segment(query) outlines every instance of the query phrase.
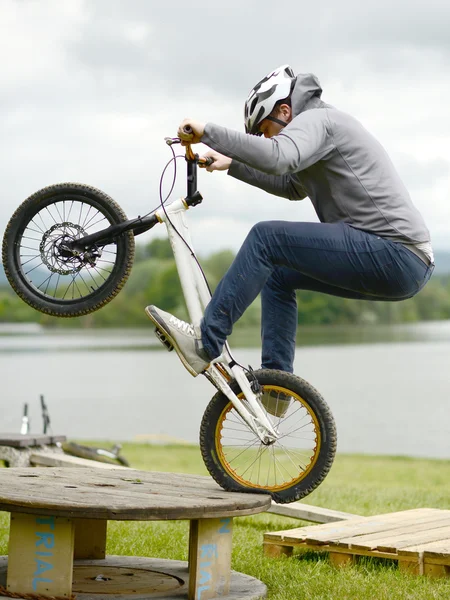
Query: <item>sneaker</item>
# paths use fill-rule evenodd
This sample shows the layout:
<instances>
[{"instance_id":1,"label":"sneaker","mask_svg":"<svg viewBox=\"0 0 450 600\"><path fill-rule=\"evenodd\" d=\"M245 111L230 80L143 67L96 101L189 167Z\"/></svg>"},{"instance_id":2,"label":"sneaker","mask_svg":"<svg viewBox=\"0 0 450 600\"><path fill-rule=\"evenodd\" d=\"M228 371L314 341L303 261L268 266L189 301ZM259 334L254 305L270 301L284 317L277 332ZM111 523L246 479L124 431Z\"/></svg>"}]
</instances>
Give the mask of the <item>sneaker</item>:
<instances>
[{"instance_id":1,"label":"sneaker","mask_svg":"<svg viewBox=\"0 0 450 600\"><path fill-rule=\"evenodd\" d=\"M210 360L202 345L200 328L179 319L171 314L160 309L152 305L146 307L145 312L155 325L158 331L173 345L183 364L186 368L194 377L203 372L210 365Z\"/></svg>"},{"instance_id":2,"label":"sneaker","mask_svg":"<svg viewBox=\"0 0 450 600\"><path fill-rule=\"evenodd\" d=\"M291 403L292 397L288 395L283 392L278 392L275 390L268 391L263 391L261 398L261 402L267 412L276 417L280 418L284 417Z\"/></svg>"}]
</instances>

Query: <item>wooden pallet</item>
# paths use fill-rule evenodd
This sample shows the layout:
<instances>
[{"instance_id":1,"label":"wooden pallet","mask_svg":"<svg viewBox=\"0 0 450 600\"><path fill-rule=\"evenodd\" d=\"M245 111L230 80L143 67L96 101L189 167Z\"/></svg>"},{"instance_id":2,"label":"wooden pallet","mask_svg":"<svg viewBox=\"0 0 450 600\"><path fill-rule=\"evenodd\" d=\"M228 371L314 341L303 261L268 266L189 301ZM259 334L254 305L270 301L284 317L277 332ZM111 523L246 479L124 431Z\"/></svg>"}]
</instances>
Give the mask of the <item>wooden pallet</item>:
<instances>
[{"instance_id":1,"label":"wooden pallet","mask_svg":"<svg viewBox=\"0 0 450 600\"><path fill-rule=\"evenodd\" d=\"M357 556L368 556L397 560L400 569L416 574L434 576L450 576L450 510L423 508L366 517L358 517L335 523L297 528L284 531L265 533L264 538L264 551L267 556L290 555L294 548L307 549L329 553L330 560L333 564L341 566L351 564Z\"/></svg>"}]
</instances>

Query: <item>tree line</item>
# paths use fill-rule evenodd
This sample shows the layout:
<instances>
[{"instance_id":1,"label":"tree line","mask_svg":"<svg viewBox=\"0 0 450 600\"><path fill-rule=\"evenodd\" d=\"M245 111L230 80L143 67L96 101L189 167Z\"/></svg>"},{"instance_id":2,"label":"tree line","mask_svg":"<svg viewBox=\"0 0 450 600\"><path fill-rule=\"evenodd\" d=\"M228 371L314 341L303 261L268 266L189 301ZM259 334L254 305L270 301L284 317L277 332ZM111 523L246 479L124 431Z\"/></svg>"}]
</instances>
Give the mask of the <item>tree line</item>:
<instances>
[{"instance_id":1,"label":"tree line","mask_svg":"<svg viewBox=\"0 0 450 600\"><path fill-rule=\"evenodd\" d=\"M147 304L154 304L186 320L187 314L175 264L168 239L156 239L146 245L137 245L133 269L127 284L114 300L95 313L74 319L63 319L42 314L27 305L6 285L0 288L0 322L33 322L52 327L120 327L149 325L143 309ZM298 291L298 323L311 325L326 324L381 324L450 319L450 275L433 276L426 287L412 299L399 302L384 302L353 300L307 291ZM224 250L199 259L210 286L213 291L235 257L233 252ZM258 298L239 321L238 327L260 327L260 303Z\"/></svg>"}]
</instances>

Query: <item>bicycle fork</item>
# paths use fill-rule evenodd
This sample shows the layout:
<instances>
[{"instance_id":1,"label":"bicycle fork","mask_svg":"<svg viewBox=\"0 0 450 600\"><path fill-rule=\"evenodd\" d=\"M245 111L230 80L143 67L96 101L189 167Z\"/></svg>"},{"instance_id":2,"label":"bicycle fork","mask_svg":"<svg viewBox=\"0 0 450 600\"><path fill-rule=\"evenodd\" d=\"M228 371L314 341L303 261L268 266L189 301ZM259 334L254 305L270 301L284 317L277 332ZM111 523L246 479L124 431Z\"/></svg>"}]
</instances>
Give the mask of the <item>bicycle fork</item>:
<instances>
[{"instance_id":1,"label":"bicycle fork","mask_svg":"<svg viewBox=\"0 0 450 600\"><path fill-rule=\"evenodd\" d=\"M242 367L236 364L231 367L228 366L221 356L212 363L204 373L218 390L222 392L231 402L241 417L250 429L254 432L264 445L271 445L279 438L279 434L273 426L261 406L260 402L252 388L250 383L246 376ZM243 393L249 407L234 393L223 374L221 370L231 371ZM217 368L215 362L221 365L222 369Z\"/></svg>"}]
</instances>

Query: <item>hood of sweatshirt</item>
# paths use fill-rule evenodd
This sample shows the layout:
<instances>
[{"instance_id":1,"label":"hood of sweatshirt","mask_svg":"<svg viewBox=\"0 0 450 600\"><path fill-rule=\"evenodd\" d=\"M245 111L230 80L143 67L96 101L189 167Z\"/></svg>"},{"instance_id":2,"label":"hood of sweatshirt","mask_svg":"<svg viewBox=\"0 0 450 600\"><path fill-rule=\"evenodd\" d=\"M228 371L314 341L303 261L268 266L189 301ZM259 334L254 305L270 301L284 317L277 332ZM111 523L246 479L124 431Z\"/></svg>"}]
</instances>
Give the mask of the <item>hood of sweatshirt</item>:
<instances>
[{"instance_id":1,"label":"hood of sweatshirt","mask_svg":"<svg viewBox=\"0 0 450 600\"><path fill-rule=\"evenodd\" d=\"M309 73L307 74L298 74L296 78L291 96L291 101L293 117L308 109L327 106L321 99L322 89L319 80L315 75Z\"/></svg>"}]
</instances>

